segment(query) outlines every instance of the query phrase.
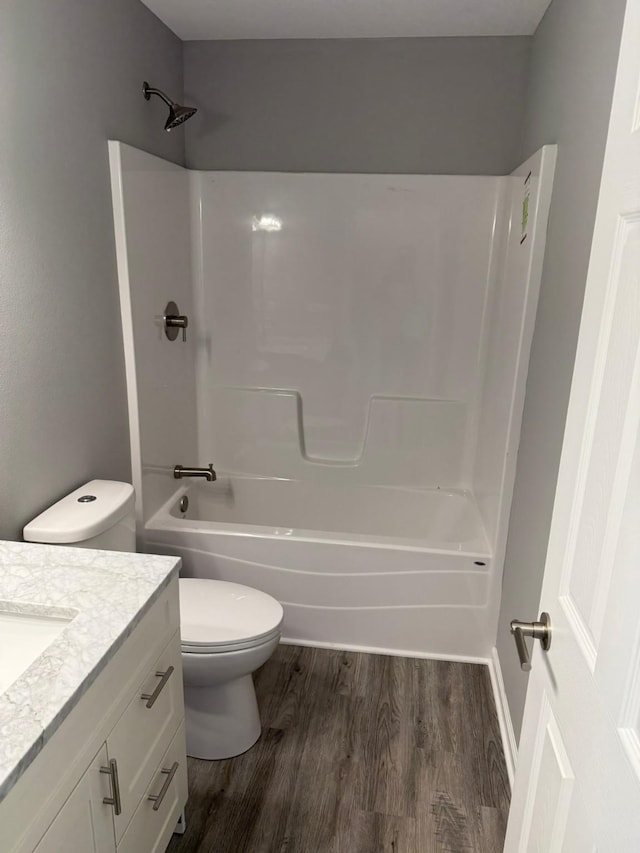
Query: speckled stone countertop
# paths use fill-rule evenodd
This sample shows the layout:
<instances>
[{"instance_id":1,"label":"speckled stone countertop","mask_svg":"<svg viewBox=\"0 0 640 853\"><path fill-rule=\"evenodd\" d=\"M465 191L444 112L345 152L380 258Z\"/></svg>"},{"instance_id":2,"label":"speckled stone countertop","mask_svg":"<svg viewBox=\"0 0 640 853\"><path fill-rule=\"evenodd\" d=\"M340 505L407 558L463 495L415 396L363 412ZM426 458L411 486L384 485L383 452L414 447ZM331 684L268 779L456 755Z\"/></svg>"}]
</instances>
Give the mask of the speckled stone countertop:
<instances>
[{"instance_id":1,"label":"speckled stone countertop","mask_svg":"<svg viewBox=\"0 0 640 853\"><path fill-rule=\"evenodd\" d=\"M53 734L178 570L181 560L172 557L99 551L79 548L0 541L0 610L73 618L53 642L0 696L0 801Z\"/></svg>"}]
</instances>

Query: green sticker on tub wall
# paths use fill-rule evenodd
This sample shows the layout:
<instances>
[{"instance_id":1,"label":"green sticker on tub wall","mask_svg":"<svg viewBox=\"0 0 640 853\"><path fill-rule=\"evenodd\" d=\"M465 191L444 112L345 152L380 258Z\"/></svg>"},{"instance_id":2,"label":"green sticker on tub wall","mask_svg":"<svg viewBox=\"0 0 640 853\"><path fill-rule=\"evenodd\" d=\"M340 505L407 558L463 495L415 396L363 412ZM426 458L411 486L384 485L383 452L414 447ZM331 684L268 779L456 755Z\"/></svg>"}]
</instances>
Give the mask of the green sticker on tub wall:
<instances>
[{"instance_id":1,"label":"green sticker on tub wall","mask_svg":"<svg viewBox=\"0 0 640 853\"><path fill-rule=\"evenodd\" d=\"M530 183L531 177L531 172L530 172L524 182L524 195L522 203L521 235L520 243L521 245L526 241L527 233L529 214Z\"/></svg>"},{"instance_id":2,"label":"green sticker on tub wall","mask_svg":"<svg viewBox=\"0 0 640 853\"><path fill-rule=\"evenodd\" d=\"M522 207L522 220L521 235L525 237L527 230L528 219L529 213L529 195L528 190L523 200Z\"/></svg>"}]
</instances>

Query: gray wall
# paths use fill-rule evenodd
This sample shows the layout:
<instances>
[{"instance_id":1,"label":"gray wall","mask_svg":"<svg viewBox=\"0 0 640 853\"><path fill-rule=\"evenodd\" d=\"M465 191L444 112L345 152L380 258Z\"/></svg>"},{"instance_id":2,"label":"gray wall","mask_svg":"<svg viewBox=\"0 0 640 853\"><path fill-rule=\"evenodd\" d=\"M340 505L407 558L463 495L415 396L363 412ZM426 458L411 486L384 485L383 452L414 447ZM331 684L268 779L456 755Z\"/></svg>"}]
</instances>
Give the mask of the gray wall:
<instances>
[{"instance_id":1,"label":"gray wall","mask_svg":"<svg viewBox=\"0 0 640 853\"><path fill-rule=\"evenodd\" d=\"M559 148L541 290L528 376L525 406L507 548L497 646L516 735L520 732L528 676L521 672L508 626L511 618L536 619L543 572L593 230L625 4L624 0L554 0L534 38L522 160L545 143L558 142Z\"/></svg>"},{"instance_id":2,"label":"gray wall","mask_svg":"<svg viewBox=\"0 0 640 853\"><path fill-rule=\"evenodd\" d=\"M55 0L9 0L0 4L0 113L4 119L0 142L0 453L0 538L19 538L22 525L54 499L91 477L130 478L124 373L106 139L117 138L176 161L184 161L184 142L181 133L164 133L165 109L158 101L145 103L140 90L144 78L176 95L182 91L182 44L138 0Z\"/></svg>"},{"instance_id":3,"label":"gray wall","mask_svg":"<svg viewBox=\"0 0 640 853\"><path fill-rule=\"evenodd\" d=\"M457 174L505 174L518 163L531 37L508 38L423 38L409 39L204 41L185 43L185 97L199 106L201 113L187 126L187 165L196 169Z\"/></svg>"}]
</instances>

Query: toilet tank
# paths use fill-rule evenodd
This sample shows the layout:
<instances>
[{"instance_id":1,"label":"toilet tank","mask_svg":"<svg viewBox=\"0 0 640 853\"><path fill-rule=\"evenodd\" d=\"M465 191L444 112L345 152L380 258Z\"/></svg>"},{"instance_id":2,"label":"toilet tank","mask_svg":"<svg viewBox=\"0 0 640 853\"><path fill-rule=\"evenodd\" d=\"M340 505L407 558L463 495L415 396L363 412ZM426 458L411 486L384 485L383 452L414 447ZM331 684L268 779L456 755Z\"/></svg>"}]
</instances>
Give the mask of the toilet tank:
<instances>
[{"instance_id":1,"label":"toilet tank","mask_svg":"<svg viewBox=\"0 0 640 853\"><path fill-rule=\"evenodd\" d=\"M117 551L136 552L135 523L135 495L133 487L127 483L105 480L94 480L77 489L46 510L25 526L23 530L24 540L30 542L57 544L88 548Z\"/></svg>"}]
</instances>

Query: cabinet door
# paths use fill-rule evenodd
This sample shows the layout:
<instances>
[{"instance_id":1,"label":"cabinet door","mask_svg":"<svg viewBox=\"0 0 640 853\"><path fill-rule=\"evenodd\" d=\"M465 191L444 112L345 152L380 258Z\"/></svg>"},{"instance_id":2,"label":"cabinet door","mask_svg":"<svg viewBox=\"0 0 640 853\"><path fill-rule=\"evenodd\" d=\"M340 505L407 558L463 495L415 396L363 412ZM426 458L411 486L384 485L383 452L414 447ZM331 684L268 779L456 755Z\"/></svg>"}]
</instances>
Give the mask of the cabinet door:
<instances>
[{"instance_id":1,"label":"cabinet door","mask_svg":"<svg viewBox=\"0 0 640 853\"><path fill-rule=\"evenodd\" d=\"M112 807L103 803L103 798L110 796L108 776L101 774L100 768L108 765L106 746L103 746L67 800L33 853L116 853Z\"/></svg>"}]
</instances>

